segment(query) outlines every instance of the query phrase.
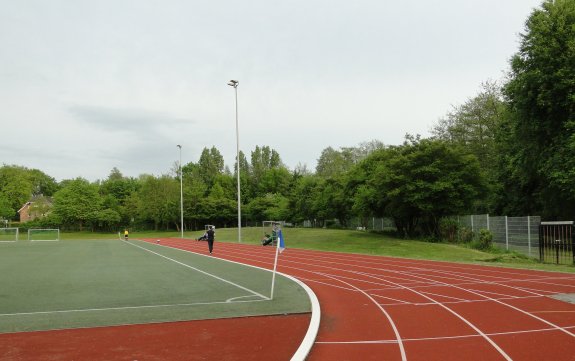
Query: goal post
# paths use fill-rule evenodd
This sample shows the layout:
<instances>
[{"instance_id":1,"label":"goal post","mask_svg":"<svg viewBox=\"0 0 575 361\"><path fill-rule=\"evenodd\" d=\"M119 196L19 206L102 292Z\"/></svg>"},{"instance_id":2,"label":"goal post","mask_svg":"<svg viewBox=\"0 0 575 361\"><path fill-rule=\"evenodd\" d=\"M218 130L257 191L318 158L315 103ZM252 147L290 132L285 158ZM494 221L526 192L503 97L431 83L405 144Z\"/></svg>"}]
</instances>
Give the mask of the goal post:
<instances>
[{"instance_id":1,"label":"goal post","mask_svg":"<svg viewBox=\"0 0 575 361\"><path fill-rule=\"evenodd\" d=\"M262 223L263 237L261 241L262 245L266 246L267 245L271 245L276 246L277 242L277 232L282 228L286 221L263 221Z\"/></svg>"},{"instance_id":2,"label":"goal post","mask_svg":"<svg viewBox=\"0 0 575 361\"><path fill-rule=\"evenodd\" d=\"M28 241L60 241L60 230L56 228L52 229L46 229L48 228L40 229L33 228L28 230Z\"/></svg>"},{"instance_id":3,"label":"goal post","mask_svg":"<svg viewBox=\"0 0 575 361\"><path fill-rule=\"evenodd\" d=\"M0 242L14 242L18 241L19 235L19 228L0 228Z\"/></svg>"}]
</instances>

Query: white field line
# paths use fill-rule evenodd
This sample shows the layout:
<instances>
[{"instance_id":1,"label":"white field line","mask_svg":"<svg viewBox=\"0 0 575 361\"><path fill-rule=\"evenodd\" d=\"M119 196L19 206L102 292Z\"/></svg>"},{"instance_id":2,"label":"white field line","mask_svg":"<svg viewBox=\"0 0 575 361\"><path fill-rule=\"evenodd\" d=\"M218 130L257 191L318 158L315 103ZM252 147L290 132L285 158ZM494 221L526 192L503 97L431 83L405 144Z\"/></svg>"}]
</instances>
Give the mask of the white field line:
<instances>
[{"instance_id":1,"label":"white field line","mask_svg":"<svg viewBox=\"0 0 575 361\"><path fill-rule=\"evenodd\" d=\"M319 330L321 315L321 309L318 298L311 288L293 276L279 272L276 273L291 280L301 286L307 292L311 305L311 318L309 326L303 339L300 345L290 360L291 361L304 361L307 357L312 348ZM219 260L265 271L272 272L270 269L220 258L218 258ZM189 253L200 254L191 249L186 249L171 247L168 248ZM186 248L189 248L190 242L175 242L179 245L186 245Z\"/></svg>"},{"instance_id":2,"label":"white field line","mask_svg":"<svg viewBox=\"0 0 575 361\"><path fill-rule=\"evenodd\" d=\"M427 285L417 286L411 286L410 289L434 287L456 287L457 285L450 284L435 280L433 282ZM532 295L526 296L514 296L514 299L520 299L533 298L535 294L538 297L544 297L545 295L531 291L520 289L522 288L506 285L502 285L500 286L507 287L525 292ZM469 285L486 284L495 284L491 281L479 281L475 279L464 283ZM253 261L254 253L237 252L236 248L232 253L238 254L238 253L244 256L251 256ZM482 302L482 300L464 300L460 303L473 302ZM283 267L295 269L302 271L301 267L291 267L284 264ZM387 272L392 272L377 267L375 270ZM402 287L390 287L387 289L402 289ZM405 278L399 277L392 277L390 278L405 280ZM340 270L342 269L325 266L322 267ZM336 262L326 261L322 262L331 264ZM287 262L294 263L298 263L295 261L286 260ZM442 302L451 304L460 302ZM402 272L392 271L399 273L404 274L408 272ZM408 277L420 277L414 275L410 275ZM509 280L514 282L519 281L516 279L514 280ZM484 295L478 295L481 297L486 298ZM427 303L415 303L423 305ZM368 282L370 281L364 280L361 282ZM567 279L572 279L569 277L564 277ZM490 301L488 297L485 301ZM360 267L367 268L364 266L357 266ZM330 286L337 287L334 284ZM341 278L345 278L345 276L341 276ZM428 279L426 283L430 283ZM508 298L500 298L504 300ZM338 265L342 263L339 261ZM317 266L317 263L313 264ZM550 279L556 279L555 277ZM368 268L375 269L370 267Z\"/></svg>"},{"instance_id":3,"label":"white field line","mask_svg":"<svg viewBox=\"0 0 575 361\"><path fill-rule=\"evenodd\" d=\"M156 255L171 261L182 266L186 267L195 271L216 279L222 282L226 283L243 290L256 296L260 297L265 300L269 300L269 298L257 292L247 288L238 284L215 275L197 268L193 267L189 265L166 256L135 244L129 242L123 241L125 243Z\"/></svg>"},{"instance_id":4,"label":"white field line","mask_svg":"<svg viewBox=\"0 0 575 361\"><path fill-rule=\"evenodd\" d=\"M409 282L412 283L422 283L425 285L417 286L410 286L409 289L423 289L431 287L452 287L453 285L439 281L428 282L430 281L420 282ZM228 251L226 252L232 255L240 255L244 257L250 256L252 261L258 262L254 257L262 258L266 255L257 256L252 252L243 252L243 250L239 252L235 249L232 251ZM327 285L335 288L346 289L345 287L342 287L328 283L319 281L313 278L305 278L299 277L310 282ZM459 302L442 302L447 304L458 303L481 302L489 301L488 298L483 300L463 300ZM305 272L314 273L314 272L300 267L290 266L286 266L284 263L283 267ZM514 296L513 299L520 299L538 297L544 297L540 295L532 296L533 292L527 292L532 295L526 296ZM491 282L466 282L465 284L473 285L482 284L494 284ZM395 286L391 287L387 287L386 290L395 290L404 289L404 286ZM346 271L349 269L343 269L327 266L321 266L324 268L341 271L340 270ZM384 285L380 282L375 282L366 280L362 280L360 282L371 283L378 285ZM405 277L386 277L386 279L396 279L406 281ZM357 280L357 278L342 276L337 277L341 279ZM283 261L285 262L300 264L302 263L300 262L292 260ZM406 303L417 305L425 305L429 303L414 303L408 302ZM379 268L375 270L387 272L396 272L394 271L383 270ZM381 276L378 274L368 274L372 276ZM324 261L324 263L336 263L334 262ZM407 277L417 277L419 276L411 275ZM268 263L263 261L258 261L261 263ZM354 274L358 272L350 272ZM479 296L485 298L483 295Z\"/></svg>"},{"instance_id":5,"label":"white field line","mask_svg":"<svg viewBox=\"0 0 575 361\"><path fill-rule=\"evenodd\" d=\"M228 300L226 301L204 302L190 303L168 304L155 305L133 306L117 307L101 308L79 309L66 310L46 311L24 312L5 314L0 314L0 317L19 316L31 315L50 314L75 313L84 312L95 312L117 310L140 309L162 308L175 307L195 306L202 305L228 304L232 302L232 301ZM259 300L239 301L233 301L235 303L244 303L259 302L266 301L264 298ZM254 297L252 296L243 296L246 297Z\"/></svg>"}]
</instances>

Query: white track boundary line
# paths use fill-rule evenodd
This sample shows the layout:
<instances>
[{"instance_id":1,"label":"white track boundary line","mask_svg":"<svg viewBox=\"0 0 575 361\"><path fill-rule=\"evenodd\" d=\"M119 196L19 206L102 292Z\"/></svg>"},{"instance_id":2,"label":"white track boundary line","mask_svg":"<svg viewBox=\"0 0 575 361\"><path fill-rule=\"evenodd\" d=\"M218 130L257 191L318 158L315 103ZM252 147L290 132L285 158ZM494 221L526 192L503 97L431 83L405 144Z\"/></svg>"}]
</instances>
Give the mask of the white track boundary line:
<instances>
[{"instance_id":1,"label":"white track boundary line","mask_svg":"<svg viewBox=\"0 0 575 361\"><path fill-rule=\"evenodd\" d=\"M290 361L304 361L307 357L313 346L319 330L321 315L321 309L319 301L316 295L311 288L297 278L281 272L276 273L291 280L296 283L305 290L310 300L311 308L311 320L307 331L300 345L292 357ZM269 272L273 272L272 270L252 265L216 257L219 260L244 266L263 270ZM207 257L190 249L185 249L174 247L168 247L171 249L203 256ZM189 242L183 243L177 243L188 246L190 246ZM166 247L165 245L161 245L162 247Z\"/></svg>"},{"instance_id":2,"label":"white track boundary line","mask_svg":"<svg viewBox=\"0 0 575 361\"><path fill-rule=\"evenodd\" d=\"M452 287L460 289L468 292L473 293L479 296L500 304L516 310L517 311L539 320L544 323L549 325L556 329L561 331L567 334L575 337L575 335L566 329L556 325L532 314L528 312L511 305L489 297L484 295L478 294L474 292L461 287L442 282L443 283L448 287ZM472 279L467 276L462 276L476 282L488 284L494 284L499 285L504 287L515 288L512 286L502 284L498 284L495 282L478 281L477 279ZM405 275L406 272L398 271L394 271L386 269L376 268L379 270L386 272ZM341 271L362 274L361 272L353 272L346 269L339 269L334 267L324 266L323 267ZM414 275L409 273L408 276L426 280L432 281L423 277ZM306 264L300 261L301 257L296 261L292 261L290 262L301 264ZM359 265L351 265L349 266L369 268L376 269L372 267L367 267ZM455 312L444 306L440 302L434 301L438 304L446 308L452 312ZM522 291L536 295L543 296L533 292L522 290ZM517 281L522 281L520 280L510 280L506 282ZM342 265L341 261L337 264L340 266ZM290 268L297 268L295 267L283 266ZM422 270L428 270L425 268L419 268ZM321 256L319 260L314 258L317 261L321 261ZM329 262L329 261L325 263L335 263L337 262ZM441 282L441 281L432 280L435 282ZM317 266L317 263L314 263L314 266ZM301 267L297 269L302 271ZM434 271L429 269L428 271L430 272ZM510 275L514 273L509 272ZM350 261L347 258L346 261ZM498 272L496 270L492 272ZM418 292L414 290L410 291ZM373 276L371 277L378 278Z\"/></svg>"},{"instance_id":3,"label":"white track boundary line","mask_svg":"<svg viewBox=\"0 0 575 361\"><path fill-rule=\"evenodd\" d=\"M122 242L141 249L161 257L171 261L175 263L193 270L203 274L210 277L214 278L222 282L229 284L261 298L265 300L270 300L270 298L263 295L257 292L235 283L210 273L181 262L161 254L135 244L130 242L122 241Z\"/></svg>"},{"instance_id":4,"label":"white track boundary line","mask_svg":"<svg viewBox=\"0 0 575 361\"><path fill-rule=\"evenodd\" d=\"M474 325L457 313L441 303L433 299L407 287L396 283L379 278L379 277L367 274L362 274L369 277L377 279L384 282L403 288L415 293L419 294L423 297L428 299L438 305L444 308L449 312L453 314L467 324L483 337L503 356L509 361L511 361L511 358L492 340L488 337L480 330ZM334 270L348 272L357 274L361 274L363 273L355 271L350 271L347 269L343 269L334 267L326 266L322 266L322 267ZM326 274L316 271L306 271L308 272L319 274L327 277L331 277L330 275ZM292 263L303 264L307 264L299 260L297 261L288 261ZM286 266L289 268L293 268L302 271L301 267L298 268ZM346 282L339 280L355 288L358 288ZM364 290L358 289L361 292L365 294ZM398 272L387 271L393 273L402 273ZM411 277L415 277L420 278L420 277L409 275ZM317 262L313 264L317 267ZM341 262L337 264L341 266ZM373 301L379 305L374 299ZM432 282L437 283L437 280ZM327 262L330 263L336 263L334 262ZM356 265L349 265L352 266L358 266ZM368 297L370 296L366 294ZM449 284L446 285L450 286Z\"/></svg>"}]
</instances>

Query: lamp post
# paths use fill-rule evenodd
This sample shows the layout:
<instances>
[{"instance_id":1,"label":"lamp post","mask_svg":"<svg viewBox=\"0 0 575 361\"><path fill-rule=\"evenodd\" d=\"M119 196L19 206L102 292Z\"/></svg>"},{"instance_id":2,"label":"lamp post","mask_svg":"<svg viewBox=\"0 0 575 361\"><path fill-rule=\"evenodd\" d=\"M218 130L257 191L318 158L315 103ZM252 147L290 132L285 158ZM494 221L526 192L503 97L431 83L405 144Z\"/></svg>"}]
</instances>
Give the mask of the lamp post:
<instances>
[{"instance_id":1,"label":"lamp post","mask_svg":"<svg viewBox=\"0 0 575 361\"><path fill-rule=\"evenodd\" d=\"M180 205L181 231L181 238L183 238L184 237L183 232L184 232L183 223L183 184L182 163L182 159L181 154L182 146L180 145L176 145L179 149L180 160L179 161L180 181Z\"/></svg>"},{"instance_id":2,"label":"lamp post","mask_svg":"<svg viewBox=\"0 0 575 361\"><path fill-rule=\"evenodd\" d=\"M241 201L240 178L240 169L239 146L239 138L238 115L237 88L240 82L236 80L229 80L228 85L233 87L235 91L235 109L236 131L236 143L237 147L236 152L237 174L237 195L238 217L238 242L241 242Z\"/></svg>"}]
</instances>

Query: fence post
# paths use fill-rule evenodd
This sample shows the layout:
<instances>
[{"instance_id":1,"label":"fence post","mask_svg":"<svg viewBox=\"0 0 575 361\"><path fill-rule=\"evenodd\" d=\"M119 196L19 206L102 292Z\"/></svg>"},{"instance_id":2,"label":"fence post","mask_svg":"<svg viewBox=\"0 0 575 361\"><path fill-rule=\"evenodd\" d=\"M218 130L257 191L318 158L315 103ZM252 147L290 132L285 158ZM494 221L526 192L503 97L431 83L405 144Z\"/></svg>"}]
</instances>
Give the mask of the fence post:
<instances>
[{"instance_id":1,"label":"fence post","mask_svg":"<svg viewBox=\"0 0 575 361\"><path fill-rule=\"evenodd\" d=\"M457 219L457 240L458 242L462 241L460 239L460 227L461 229L460 218L458 214Z\"/></svg>"},{"instance_id":2,"label":"fence post","mask_svg":"<svg viewBox=\"0 0 575 361\"><path fill-rule=\"evenodd\" d=\"M486 214L487 224L487 230L490 231L490 227L489 214Z\"/></svg>"},{"instance_id":3,"label":"fence post","mask_svg":"<svg viewBox=\"0 0 575 361\"><path fill-rule=\"evenodd\" d=\"M528 234L528 256L531 257L531 238L530 221L530 216L527 216L527 220Z\"/></svg>"},{"instance_id":4,"label":"fence post","mask_svg":"<svg viewBox=\"0 0 575 361\"><path fill-rule=\"evenodd\" d=\"M509 246L508 231L508 216L505 216L505 229L506 245L506 250L509 250Z\"/></svg>"},{"instance_id":5,"label":"fence post","mask_svg":"<svg viewBox=\"0 0 575 361\"><path fill-rule=\"evenodd\" d=\"M475 232L474 227L473 215L469 216L471 217L471 226L472 234L473 236Z\"/></svg>"}]
</instances>

